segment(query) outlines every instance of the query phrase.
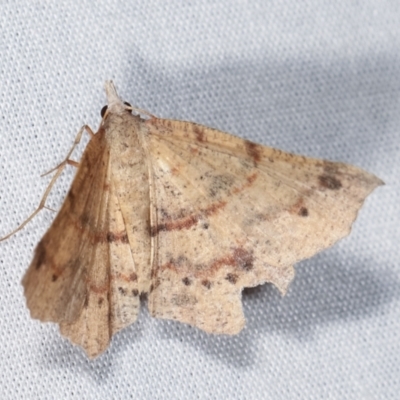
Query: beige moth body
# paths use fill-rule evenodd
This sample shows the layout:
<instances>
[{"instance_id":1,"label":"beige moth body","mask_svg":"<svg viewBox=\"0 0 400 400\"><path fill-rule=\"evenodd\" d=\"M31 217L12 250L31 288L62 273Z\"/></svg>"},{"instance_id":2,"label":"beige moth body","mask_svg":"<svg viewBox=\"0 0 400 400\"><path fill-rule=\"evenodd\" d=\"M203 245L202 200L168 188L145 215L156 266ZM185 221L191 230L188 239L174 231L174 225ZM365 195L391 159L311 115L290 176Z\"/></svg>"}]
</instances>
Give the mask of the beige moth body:
<instances>
[{"instance_id":1,"label":"beige moth body","mask_svg":"<svg viewBox=\"0 0 400 400\"><path fill-rule=\"evenodd\" d=\"M112 82L106 82L108 106L97 133L92 137L84 152L68 195L49 229L37 246L34 258L22 281L28 306L33 318L58 323L63 335L84 348L89 357L96 357L107 348L114 333L134 322L138 316L141 294L147 295L150 314L155 317L177 320L197 327L209 333L237 334L245 324L241 300L242 288L271 282L284 294L294 275L293 264L330 246L348 234L360 208L368 194L383 181L355 166L294 155L261 145L194 123L134 115L131 108L119 98Z\"/></svg>"}]
</instances>

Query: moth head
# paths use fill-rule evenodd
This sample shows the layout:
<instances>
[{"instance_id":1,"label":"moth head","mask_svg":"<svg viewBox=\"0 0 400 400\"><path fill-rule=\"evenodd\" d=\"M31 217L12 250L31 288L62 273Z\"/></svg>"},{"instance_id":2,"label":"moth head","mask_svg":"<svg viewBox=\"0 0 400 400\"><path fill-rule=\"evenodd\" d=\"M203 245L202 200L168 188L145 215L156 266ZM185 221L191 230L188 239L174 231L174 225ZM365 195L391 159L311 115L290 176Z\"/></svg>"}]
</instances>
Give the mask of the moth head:
<instances>
[{"instance_id":1,"label":"moth head","mask_svg":"<svg viewBox=\"0 0 400 400\"><path fill-rule=\"evenodd\" d=\"M132 106L128 103L123 101L118 95L115 87L112 81L107 81L105 84L105 88L107 99L108 104L102 108L101 113L102 118L105 119L109 113L121 114L127 112L132 112Z\"/></svg>"}]
</instances>

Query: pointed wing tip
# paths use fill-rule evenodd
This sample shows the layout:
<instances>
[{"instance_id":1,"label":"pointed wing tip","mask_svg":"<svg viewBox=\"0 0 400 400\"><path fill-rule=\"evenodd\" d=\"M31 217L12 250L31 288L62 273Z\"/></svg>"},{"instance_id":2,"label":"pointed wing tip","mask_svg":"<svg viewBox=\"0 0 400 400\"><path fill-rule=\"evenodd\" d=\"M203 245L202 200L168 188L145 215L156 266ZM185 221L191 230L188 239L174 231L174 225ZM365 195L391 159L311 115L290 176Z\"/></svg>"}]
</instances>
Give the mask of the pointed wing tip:
<instances>
[{"instance_id":1,"label":"pointed wing tip","mask_svg":"<svg viewBox=\"0 0 400 400\"><path fill-rule=\"evenodd\" d=\"M365 196L364 200L376 189L381 186L385 186L385 182L381 179L375 175L371 174L370 173L371 176L366 180L365 187L366 193L365 191Z\"/></svg>"},{"instance_id":2,"label":"pointed wing tip","mask_svg":"<svg viewBox=\"0 0 400 400\"><path fill-rule=\"evenodd\" d=\"M375 187L383 186L387 184L384 181L377 177L375 177L376 181L375 179L375 184L376 186Z\"/></svg>"}]
</instances>

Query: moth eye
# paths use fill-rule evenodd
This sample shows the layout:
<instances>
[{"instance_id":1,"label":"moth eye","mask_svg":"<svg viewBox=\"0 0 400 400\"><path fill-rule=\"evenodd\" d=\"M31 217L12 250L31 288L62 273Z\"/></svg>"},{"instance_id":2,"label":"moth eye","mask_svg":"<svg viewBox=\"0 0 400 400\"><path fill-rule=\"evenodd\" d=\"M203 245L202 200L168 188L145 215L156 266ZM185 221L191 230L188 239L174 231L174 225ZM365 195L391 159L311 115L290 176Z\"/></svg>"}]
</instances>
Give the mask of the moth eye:
<instances>
[{"instance_id":1,"label":"moth eye","mask_svg":"<svg viewBox=\"0 0 400 400\"><path fill-rule=\"evenodd\" d=\"M127 106L132 108L131 104L125 101L124 104ZM130 112L132 111L130 110L129 110Z\"/></svg>"},{"instance_id":2,"label":"moth eye","mask_svg":"<svg viewBox=\"0 0 400 400\"><path fill-rule=\"evenodd\" d=\"M103 118L107 110L108 106L106 105L101 109L101 113L100 113L102 118Z\"/></svg>"}]
</instances>

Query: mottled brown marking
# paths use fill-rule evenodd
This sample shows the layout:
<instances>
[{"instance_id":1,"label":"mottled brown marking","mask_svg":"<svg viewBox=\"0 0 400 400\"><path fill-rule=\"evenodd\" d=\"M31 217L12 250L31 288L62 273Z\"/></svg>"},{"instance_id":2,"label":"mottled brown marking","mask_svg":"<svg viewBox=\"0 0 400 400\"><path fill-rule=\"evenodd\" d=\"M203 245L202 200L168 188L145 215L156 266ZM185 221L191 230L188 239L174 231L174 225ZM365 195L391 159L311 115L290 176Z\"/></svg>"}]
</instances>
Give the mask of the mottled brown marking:
<instances>
[{"instance_id":1,"label":"mottled brown marking","mask_svg":"<svg viewBox=\"0 0 400 400\"><path fill-rule=\"evenodd\" d=\"M47 257L46 250L46 249L42 240L38 243L38 244L36 248L35 261L35 269L38 270L40 269L41 265L45 262Z\"/></svg>"},{"instance_id":2,"label":"mottled brown marking","mask_svg":"<svg viewBox=\"0 0 400 400\"><path fill-rule=\"evenodd\" d=\"M106 238L107 238L107 242L110 243L114 242L116 239L116 237L114 233L112 232L108 232Z\"/></svg>"},{"instance_id":3,"label":"mottled brown marking","mask_svg":"<svg viewBox=\"0 0 400 400\"><path fill-rule=\"evenodd\" d=\"M99 297L98 301L98 305L99 307L103 304L104 298L103 297Z\"/></svg>"},{"instance_id":4,"label":"mottled brown marking","mask_svg":"<svg viewBox=\"0 0 400 400\"><path fill-rule=\"evenodd\" d=\"M128 237L126 233L127 232L119 233L107 232L106 237L107 242L109 243L118 242L125 243L129 243ZM96 240L96 242L103 242L104 240L104 235L100 234L95 236Z\"/></svg>"},{"instance_id":5,"label":"mottled brown marking","mask_svg":"<svg viewBox=\"0 0 400 400\"><path fill-rule=\"evenodd\" d=\"M174 221L170 221L157 225L154 236L159 232L177 230L188 229L197 223L199 217L196 215L191 215L187 217Z\"/></svg>"},{"instance_id":6,"label":"mottled brown marking","mask_svg":"<svg viewBox=\"0 0 400 400\"><path fill-rule=\"evenodd\" d=\"M323 167L324 171L326 174L331 176L337 174L339 171L339 166L340 164L324 160L323 163Z\"/></svg>"},{"instance_id":7,"label":"mottled brown marking","mask_svg":"<svg viewBox=\"0 0 400 400\"><path fill-rule=\"evenodd\" d=\"M233 255L236 265L240 268L246 271L249 271L253 269L253 265L254 259L252 252L249 251L243 248L236 248L233 253Z\"/></svg>"},{"instance_id":8,"label":"mottled brown marking","mask_svg":"<svg viewBox=\"0 0 400 400\"><path fill-rule=\"evenodd\" d=\"M135 297L138 296L139 292L137 289L133 289L132 291L132 295Z\"/></svg>"},{"instance_id":9,"label":"mottled brown marking","mask_svg":"<svg viewBox=\"0 0 400 400\"><path fill-rule=\"evenodd\" d=\"M252 252L241 247L233 249L232 254L227 255L213 260L208 266L203 266L197 270L193 267L192 263L183 256L185 263L179 263L179 256L177 260L172 259L168 262L162 265L157 268L158 271L170 270L176 273L181 273L183 267L193 272L196 271L195 276L205 278L205 273L209 276L215 274L220 269L226 267L233 267L241 270L248 271L252 270L254 266L254 258ZM208 279L204 280L208 282Z\"/></svg>"},{"instance_id":10,"label":"mottled brown marking","mask_svg":"<svg viewBox=\"0 0 400 400\"><path fill-rule=\"evenodd\" d=\"M211 287L211 282L209 280L205 279L203 280L202 280L201 284L207 288L208 289L212 288Z\"/></svg>"},{"instance_id":11,"label":"mottled brown marking","mask_svg":"<svg viewBox=\"0 0 400 400\"><path fill-rule=\"evenodd\" d=\"M158 274L158 270L159 269L156 268L152 269L151 273L150 277L151 275L151 279L154 279Z\"/></svg>"},{"instance_id":12,"label":"mottled brown marking","mask_svg":"<svg viewBox=\"0 0 400 400\"><path fill-rule=\"evenodd\" d=\"M205 134L204 129L203 129L198 126L194 126L193 131L196 137L196 140L199 142L204 142L205 140Z\"/></svg>"},{"instance_id":13,"label":"mottled brown marking","mask_svg":"<svg viewBox=\"0 0 400 400\"><path fill-rule=\"evenodd\" d=\"M219 210L226 206L227 203L224 201L220 201L210 205L206 209L200 210L199 214L194 214L174 220L171 220L158 224L157 227L151 227L150 232L151 236L156 236L160 232L166 232L176 230L188 229L197 224L203 215L208 216L215 214Z\"/></svg>"},{"instance_id":14,"label":"mottled brown marking","mask_svg":"<svg viewBox=\"0 0 400 400\"><path fill-rule=\"evenodd\" d=\"M238 279L238 275L230 273L227 274L225 279L229 281L230 283L235 284L237 283Z\"/></svg>"},{"instance_id":15,"label":"mottled brown marking","mask_svg":"<svg viewBox=\"0 0 400 400\"><path fill-rule=\"evenodd\" d=\"M158 234L159 230L157 226L150 226L149 229L149 233L151 237L155 237Z\"/></svg>"},{"instance_id":16,"label":"mottled brown marking","mask_svg":"<svg viewBox=\"0 0 400 400\"><path fill-rule=\"evenodd\" d=\"M305 207L301 207L298 213L299 215L303 217L307 217L309 214L308 209Z\"/></svg>"},{"instance_id":17,"label":"mottled brown marking","mask_svg":"<svg viewBox=\"0 0 400 400\"><path fill-rule=\"evenodd\" d=\"M80 222L82 226L85 226L89 224L90 219L89 215L85 212L83 212L81 216L79 218Z\"/></svg>"},{"instance_id":18,"label":"mottled brown marking","mask_svg":"<svg viewBox=\"0 0 400 400\"><path fill-rule=\"evenodd\" d=\"M214 214L226 206L227 202L225 201L221 201L212 204L204 210L201 211L201 213L207 215L205 216L210 216Z\"/></svg>"},{"instance_id":19,"label":"mottled brown marking","mask_svg":"<svg viewBox=\"0 0 400 400\"><path fill-rule=\"evenodd\" d=\"M297 199L297 200L289 209L288 211L292 214L296 214L300 216L306 216L308 215L308 211L304 203L304 199L302 196Z\"/></svg>"},{"instance_id":20,"label":"mottled brown marking","mask_svg":"<svg viewBox=\"0 0 400 400\"><path fill-rule=\"evenodd\" d=\"M201 154L201 153L198 148L190 146L189 148L190 152L193 156L197 156L197 155Z\"/></svg>"},{"instance_id":21,"label":"mottled brown marking","mask_svg":"<svg viewBox=\"0 0 400 400\"><path fill-rule=\"evenodd\" d=\"M74 205L75 201L75 195L72 190L72 188L68 193L67 197L71 205Z\"/></svg>"},{"instance_id":22,"label":"mottled brown marking","mask_svg":"<svg viewBox=\"0 0 400 400\"><path fill-rule=\"evenodd\" d=\"M252 158L255 163L258 163L261 159L262 151L262 147L259 145L255 143L248 140L245 140L245 146L247 154Z\"/></svg>"},{"instance_id":23,"label":"mottled brown marking","mask_svg":"<svg viewBox=\"0 0 400 400\"><path fill-rule=\"evenodd\" d=\"M53 274L51 279L53 283L54 282L57 281L58 277L56 274Z\"/></svg>"},{"instance_id":24,"label":"mottled brown marking","mask_svg":"<svg viewBox=\"0 0 400 400\"><path fill-rule=\"evenodd\" d=\"M257 173L255 172L247 177L246 178L247 181L250 186L253 182L254 182L257 177ZM248 187L247 185L246 187Z\"/></svg>"},{"instance_id":25,"label":"mottled brown marking","mask_svg":"<svg viewBox=\"0 0 400 400\"><path fill-rule=\"evenodd\" d=\"M89 298L88 293L85 293L84 304L85 305L83 305L85 309L88 307L89 303Z\"/></svg>"},{"instance_id":26,"label":"mottled brown marking","mask_svg":"<svg viewBox=\"0 0 400 400\"><path fill-rule=\"evenodd\" d=\"M137 274L135 273L131 273L130 275L126 275L119 272L118 272L111 278L113 279L117 279L122 280L129 283L137 280Z\"/></svg>"},{"instance_id":27,"label":"mottled brown marking","mask_svg":"<svg viewBox=\"0 0 400 400\"><path fill-rule=\"evenodd\" d=\"M87 219L83 217L81 219L80 217L81 225L75 223L73 224L77 229L86 231L91 240L92 244L100 243L104 243L107 241L108 243L117 242L125 243L129 243L128 234L127 236L126 232L119 233L100 231L93 231L89 223L88 222L85 226L82 221Z\"/></svg>"},{"instance_id":28,"label":"mottled brown marking","mask_svg":"<svg viewBox=\"0 0 400 400\"><path fill-rule=\"evenodd\" d=\"M150 292L151 292L158 288L161 283L160 279L158 277L155 281L155 282L152 283L150 287Z\"/></svg>"},{"instance_id":29,"label":"mottled brown marking","mask_svg":"<svg viewBox=\"0 0 400 400\"><path fill-rule=\"evenodd\" d=\"M208 269L213 272L225 266L235 266L235 260L233 256L232 255L228 255L214 260L210 265Z\"/></svg>"},{"instance_id":30,"label":"mottled brown marking","mask_svg":"<svg viewBox=\"0 0 400 400\"><path fill-rule=\"evenodd\" d=\"M175 176L179 176L180 173L179 168L178 169L175 165L171 170L171 174Z\"/></svg>"},{"instance_id":31,"label":"mottled brown marking","mask_svg":"<svg viewBox=\"0 0 400 400\"><path fill-rule=\"evenodd\" d=\"M126 294L126 290L122 287L118 287L118 291L119 291L121 295L125 296Z\"/></svg>"},{"instance_id":32,"label":"mottled brown marking","mask_svg":"<svg viewBox=\"0 0 400 400\"><path fill-rule=\"evenodd\" d=\"M181 293L183 294L173 294L171 298L171 303L175 304L175 305L180 307L191 306L195 305L197 303L197 299L192 295L190 295L186 293Z\"/></svg>"},{"instance_id":33,"label":"mottled brown marking","mask_svg":"<svg viewBox=\"0 0 400 400\"><path fill-rule=\"evenodd\" d=\"M253 173L247 177L246 178L246 182L241 186L233 189L232 192L233 194L237 194L242 192L252 186L253 182L256 180L258 175L257 172L255 172Z\"/></svg>"},{"instance_id":34,"label":"mottled brown marking","mask_svg":"<svg viewBox=\"0 0 400 400\"><path fill-rule=\"evenodd\" d=\"M90 291L92 291L96 294L99 294L104 293L108 291L109 287L108 283L107 283L102 286L98 286L91 284L89 286Z\"/></svg>"},{"instance_id":35,"label":"mottled brown marking","mask_svg":"<svg viewBox=\"0 0 400 400\"><path fill-rule=\"evenodd\" d=\"M187 286L191 285L192 282L191 281L188 277L186 277L182 279L182 282L185 283L183 284Z\"/></svg>"},{"instance_id":36,"label":"mottled brown marking","mask_svg":"<svg viewBox=\"0 0 400 400\"><path fill-rule=\"evenodd\" d=\"M137 274L133 272L133 274L132 272L129 276L129 280L132 281L132 282L137 280Z\"/></svg>"},{"instance_id":37,"label":"mottled brown marking","mask_svg":"<svg viewBox=\"0 0 400 400\"><path fill-rule=\"evenodd\" d=\"M225 193L229 192L230 187L232 186L235 181L235 178L229 174L219 174L217 175L212 175L210 178L210 182L209 189L208 191L211 197L215 197L220 194L225 192Z\"/></svg>"},{"instance_id":38,"label":"mottled brown marking","mask_svg":"<svg viewBox=\"0 0 400 400\"><path fill-rule=\"evenodd\" d=\"M326 175L321 175L317 178L319 179L319 184L323 187L332 190L337 190L341 188L342 186L341 182L336 178L334 176Z\"/></svg>"}]
</instances>

